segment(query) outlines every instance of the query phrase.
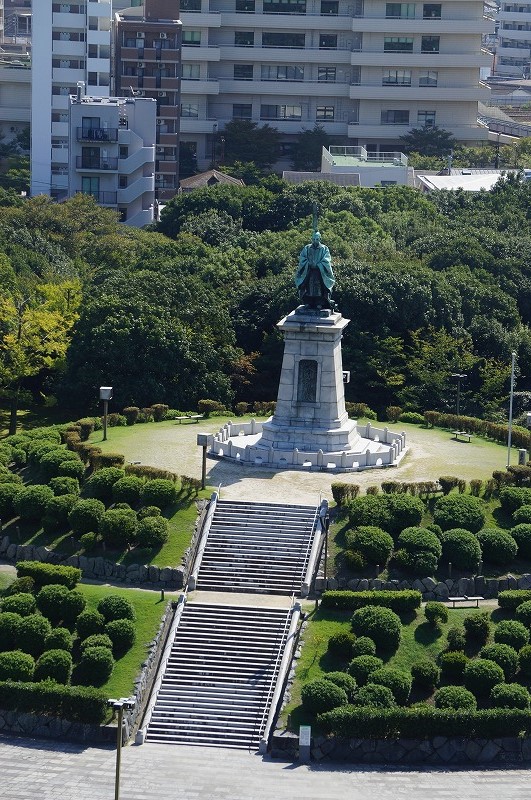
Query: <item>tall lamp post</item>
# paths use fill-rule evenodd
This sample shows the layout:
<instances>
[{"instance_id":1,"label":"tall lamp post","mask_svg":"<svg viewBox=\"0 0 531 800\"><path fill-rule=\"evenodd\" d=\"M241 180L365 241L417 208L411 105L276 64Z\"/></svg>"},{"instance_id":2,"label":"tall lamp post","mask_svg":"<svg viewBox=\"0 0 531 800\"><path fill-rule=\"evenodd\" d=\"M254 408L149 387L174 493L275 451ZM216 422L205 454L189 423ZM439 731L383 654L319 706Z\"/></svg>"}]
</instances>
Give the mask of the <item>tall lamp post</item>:
<instances>
[{"instance_id":1,"label":"tall lamp post","mask_svg":"<svg viewBox=\"0 0 531 800\"><path fill-rule=\"evenodd\" d=\"M100 387L99 391L100 393L100 398L103 402L103 440L106 441L107 439L107 432L108 410L108 402L112 399L113 395L113 387Z\"/></svg>"},{"instance_id":2,"label":"tall lamp post","mask_svg":"<svg viewBox=\"0 0 531 800\"><path fill-rule=\"evenodd\" d=\"M115 783L115 800L119 800L120 786L120 771L121 761L122 739L123 714L125 709L132 709L135 705L135 698L129 697L130 698L109 699L108 703L117 713L117 739L116 760Z\"/></svg>"},{"instance_id":3,"label":"tall lamp post","mask_svg":"<svg viewBox=\"0 0 531 800\"><path fill-rule=\"evenodd\" d=\"M328 544L328 534L330 523L329 506L327 500L323 500L319 512L320 523L325 535L324 550L324 575L325 585L326 587L327 573Z\"/></svg>"},{"instance_id":4,"label":"tall lamp post","mask_svg":"<svg viewBox=\"0 0 531 800\"><path fill-rule=\"evenodd\" d=\"M465 380L468 376L465 374L459 373L455 373L450 376L457 380L457 390L456 409L456 413L459 418L460 412L460 394L461 380Z\"/></svg>"},{"instance_id":5,"label":"tall lamp post","mask_svg":"<svg viewBox=\"0 0 531 800\"><path fill-rule=\"evenodd\" d=\"M507 467L509 467L511 458L512 430L513 414L514 383L515 381L515 364L516 354L513 350L511 360L511 372L510 395L509 410L508 433Z\"/></svg>"}]
</instances>

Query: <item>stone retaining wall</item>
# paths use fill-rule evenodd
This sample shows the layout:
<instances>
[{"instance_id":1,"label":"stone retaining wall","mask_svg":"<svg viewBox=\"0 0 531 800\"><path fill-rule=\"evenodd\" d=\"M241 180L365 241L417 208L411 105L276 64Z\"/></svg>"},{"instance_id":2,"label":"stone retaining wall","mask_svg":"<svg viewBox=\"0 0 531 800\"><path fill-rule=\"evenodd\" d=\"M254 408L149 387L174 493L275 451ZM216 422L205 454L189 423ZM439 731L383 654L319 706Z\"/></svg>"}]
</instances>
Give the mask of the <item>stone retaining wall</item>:
<instances>
[{"instance_id":1,"label":"stone retaining wall","mask_svg":"<svg viewBox=\"0 0 531 800\"><path fill-rule=\"evenodd\" d=\"M480 765L486 764L495 765L522 764L531 762L531 738L507 737L496 739L474 739L452 738L439 736L432 739L343 739L320 737L312 737L311 760L360 764L392 764L402 766L418 765L435 766ZM278 730L272 738L271 753L273 757L294 760L298 759L298 735Z\"/></svg>"},{"instance_id":2,"label":"stone retaining wall","mask_svg":"<svg viewBox=\"0 0 531 800\"><path fill-rule=\"evenodd\" d=\"M364 578L345 581L339 581L335 578L331 578L326 581L321 577L316 578L315 585L315 591L320 592L326 588L331 589L348 589L353 591L380 590L394 590L413 589L421 592L425 601L430 600L446 601L449 596L479 595L488 598L496 598L500 592L509 589L531 589L531 574L523 574L519 579L509 575L503 578L489 578L479 575L467 578L449 579L439 582L430 577L412 580L395 580L385 581L377 578L371 579Z\"/></svg>"}]
</instances>

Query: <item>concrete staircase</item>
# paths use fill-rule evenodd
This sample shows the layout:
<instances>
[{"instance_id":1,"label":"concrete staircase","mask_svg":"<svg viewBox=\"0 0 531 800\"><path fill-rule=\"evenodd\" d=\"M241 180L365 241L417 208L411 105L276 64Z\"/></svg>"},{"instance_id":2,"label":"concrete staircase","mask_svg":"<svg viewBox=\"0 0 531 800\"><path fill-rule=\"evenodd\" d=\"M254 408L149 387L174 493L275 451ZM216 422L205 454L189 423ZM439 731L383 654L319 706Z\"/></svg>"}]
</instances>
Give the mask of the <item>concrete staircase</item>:
<instances>
[{"instance_id":1,"label":"concrete staircase","mask_svg":"<svg viewBox=\"0 0 531 800\"><path fill-rule=\"evenodd\" d=\"M146 734L146 741L151 742L257 749L264 730L290 625L291 612L284 609L213 605L187 603L181 617Z\"/></svg>"},{"instance_id":2,"label":"concrete staircase","mask_svg":"<svg viewBox=\"0 0 531 800\"><path fill-rule=\"evenodd\" d=\"M267 503L252 503L218 500L199 570L197 585L199 590L249 592L290 595L299 593L307 570L317 516L315 506L296 506Z\"/></svg>"}]
</instances>

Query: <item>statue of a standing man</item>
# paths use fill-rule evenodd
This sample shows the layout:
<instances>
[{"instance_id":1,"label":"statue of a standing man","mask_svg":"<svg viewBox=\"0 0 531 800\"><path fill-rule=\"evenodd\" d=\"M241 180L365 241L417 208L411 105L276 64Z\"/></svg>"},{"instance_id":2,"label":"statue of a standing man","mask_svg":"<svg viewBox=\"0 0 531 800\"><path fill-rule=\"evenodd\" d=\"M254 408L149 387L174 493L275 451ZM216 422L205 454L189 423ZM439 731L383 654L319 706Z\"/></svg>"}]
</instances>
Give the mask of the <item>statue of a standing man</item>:
<instances>
[{"instance_id":1,"label":"statue of a standing man","mask_svg":"<svg viewBox=\"0 0 531 800\"><path fill-rule=\"evenodd\" d=\"M334 304L330 297L335 280L331 264L331 258L329 248L321 243L321 235L316 229L312 235L312 242L304 247L300 254L299 265L295 278L295 283L299 291L299 297L302 303L313 309L333 308Z\"/></svg>"}]
</instances>

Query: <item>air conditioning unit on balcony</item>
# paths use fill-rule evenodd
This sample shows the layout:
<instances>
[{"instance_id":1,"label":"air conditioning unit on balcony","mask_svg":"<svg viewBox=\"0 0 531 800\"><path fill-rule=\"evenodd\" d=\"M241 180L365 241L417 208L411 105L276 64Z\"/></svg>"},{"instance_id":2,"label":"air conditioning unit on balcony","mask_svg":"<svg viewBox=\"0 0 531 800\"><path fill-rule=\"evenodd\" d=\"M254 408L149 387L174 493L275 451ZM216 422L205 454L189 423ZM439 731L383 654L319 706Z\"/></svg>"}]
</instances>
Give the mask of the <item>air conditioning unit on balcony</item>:
<instances>
[{"instance_id":1,"label":"air conditioning unit on balcony","mask_svg":"<svg viewBox=\"0 0 531 800\"><path fill-rule=\"evenodd\" d=\"M140 97L144 97L145 95L145 90L141 89L139 90L135 90L135 95Z\"/></svg>"},{"instance_id":2,"label":"air conditioning unit on balcony","mask_svg":"<svg viewBox=\"0 0 531 800\"><path fill-rule=\"evenodd\" d=\"M138 68L140 69L144 69L145 67L145 63L143 62L139 62L137 65Z\"/></svg>"},{"instance_id":3,"label":"air conditioning unit on balcony","mask_svg":"<svg viewBox=\"0 0 531 800\"><path fill-rule=\"evenodd\" d=\"M160 39L167 39L167 33L165 32L160 32Z\"/></svg>"},{"instance_id":4,"label":"air conditioning unit on balcony","mask_svg":"<svg viewBox=\"0 0 531 800\"><path fill-rule=\"evenodd\" d=\"M145 37L145 33L140 31L137 31L136 36L137 39L144 39Z\"/></svg>"},{"instance_id":5,"label":"air conditioning unit on balcony","mask_svg":"<svg viewBox=\"0 0 531 800\"><path fill-rule=\"evenodd\" d=\"M163 124L163 120L158 118L157 117L156 123L157 125L161 125Z\"/></svg>"},{"instance_id":6,"label":"air conditioning unit on balcony","mask_svg":"<svg viewBox=\"0 0 531 800\"><path fill-rule=\"evenodd\" d=\"M156 147L156 153L159 154L164 154L164 148L162 147Z\"/></svg>"},{"instance_id":7,"label":"air conditioning unit on balcony","mask_svg":"<svg viewBox=\"0 0 531 800\"><path fill-rule=\"evenodd\" d=\"M163 98L167 97L167 92L161 91L158 92L158 96L159 98Z\"/></svg>"}]
</instances>

